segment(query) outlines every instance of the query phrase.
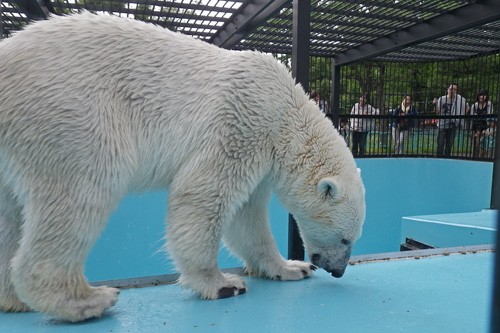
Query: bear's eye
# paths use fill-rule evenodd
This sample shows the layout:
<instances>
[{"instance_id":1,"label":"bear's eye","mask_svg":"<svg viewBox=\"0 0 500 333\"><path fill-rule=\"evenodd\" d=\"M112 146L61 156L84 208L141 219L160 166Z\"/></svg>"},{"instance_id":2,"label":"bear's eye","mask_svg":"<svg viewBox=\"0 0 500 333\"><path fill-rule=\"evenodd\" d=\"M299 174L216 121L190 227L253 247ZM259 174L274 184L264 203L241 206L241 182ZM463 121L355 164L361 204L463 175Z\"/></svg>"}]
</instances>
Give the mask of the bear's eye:
<instances>
[{"instance_id":1,"label":"bear's eye","mask_svg":"<svg viewBox=\"0 0 500 333\"><path fill-rule=\"evenodd\" d=\"M350 241L346 239L342 239L341 242L341 243L345 245L349 245L352 243Z\"/></svg>"}]
</instances>

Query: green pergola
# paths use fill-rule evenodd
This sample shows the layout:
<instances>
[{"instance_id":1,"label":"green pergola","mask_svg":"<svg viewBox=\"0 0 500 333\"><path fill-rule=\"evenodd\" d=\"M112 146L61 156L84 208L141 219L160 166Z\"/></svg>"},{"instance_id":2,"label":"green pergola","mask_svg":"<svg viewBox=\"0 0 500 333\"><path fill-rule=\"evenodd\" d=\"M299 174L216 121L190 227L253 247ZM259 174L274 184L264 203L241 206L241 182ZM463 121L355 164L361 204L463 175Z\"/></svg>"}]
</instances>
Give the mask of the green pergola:
<instances>
[{"instance_id":1,"label":"green pergola","mask_svg":"<svg viewBox=\"0 0 500 333\"><path fill-rule=\"evenodd\" d=\"M466 58L482 54L499 52L500 46L500 0L479 0L475 1L453 0L446 1L430 0L415 1L379 0L364 1L360 0L325 1L283 0L243 0L225 1L203 0L31 0L1 0L1 28L4 37L20 29L31 20L42 19L51 13L58 14L74 12L84 9L140 19L186 34L229 49L252 49L273 53L292 54L297 34L310 29L310 55L334 58L337 64L341 65L367 58L390 61L430 61ZM305 15L310 22L309 29L302 27L294 34L294 22L301 20Z\"/></svg>"}]
</instances>

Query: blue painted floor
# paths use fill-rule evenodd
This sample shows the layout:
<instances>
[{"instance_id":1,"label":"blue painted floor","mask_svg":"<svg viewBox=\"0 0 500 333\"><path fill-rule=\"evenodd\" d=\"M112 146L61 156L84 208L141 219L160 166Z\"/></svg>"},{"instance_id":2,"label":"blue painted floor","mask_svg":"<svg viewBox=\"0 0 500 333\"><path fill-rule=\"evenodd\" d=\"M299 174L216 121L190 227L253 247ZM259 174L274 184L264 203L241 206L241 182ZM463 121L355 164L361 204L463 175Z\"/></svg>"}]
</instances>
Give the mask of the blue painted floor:
<instances>
[{"instance_id":1,"label":"blue painted floor","mask_svg":"<svg viewBox=\"0 0 500 333\"><path fill-rule=\"evenodd\" d=\"M323 271L317 271L313 277L303 281L291 282L270 281L247 277L249 290L246 294L233 298L214 301L202 301L177 285L170 285L122 290L118 303L102 318L78 324L61 323L39 313L11 314L0 313L0 332L69 332L73 333L84 332L198 332L413 332L468 332L475 333L488 331L494 255L490 252L466 253L415 259L385 260L351 265L342 279L335 279Z\"/></svg>"}]
</instances>

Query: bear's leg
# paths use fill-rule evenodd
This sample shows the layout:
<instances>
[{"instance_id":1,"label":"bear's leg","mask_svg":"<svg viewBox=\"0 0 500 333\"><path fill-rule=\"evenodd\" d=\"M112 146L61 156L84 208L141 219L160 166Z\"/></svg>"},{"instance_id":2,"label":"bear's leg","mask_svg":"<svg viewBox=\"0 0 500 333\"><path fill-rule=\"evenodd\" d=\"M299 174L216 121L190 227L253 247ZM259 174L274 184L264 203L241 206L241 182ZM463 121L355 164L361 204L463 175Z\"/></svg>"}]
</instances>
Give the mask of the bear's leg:
<instances>
[{"instance_id":1,"label":"bear's leg","mask_svg":"<svg viewBox=\"0 0 500 333\"><path fill-rule=\"evenodd\" d=\"M204 187L191 183L181 191L171 187L170 192L168 215L167 245L170 253L175 262L177 269L181 275L179 281L183 286L190 288L199 294L202 299L214 299L235 296L246 292L246 284L240 276L232 274L227 274L220 272L217 262L220 238L220 229L223 217L219 210L222 205L217 203L220 197L201 193L199 189Z\"/></svg>"},{"instance_id":2,"label":"bear's leg","mask_svg":"<svg viewBox=\"0 0 500 333\"><path fill-rule=\"evenodd\" d=\"M30 193L24 208L24 218L23 233L19 248L12 262L12 274L17 296L32 309L56 316L61 319L75 322L102 315L105 310L115 304L119 290L114 288L89 286L83 274L83 265L88 253L102 230L110 212L118 201L110 199L112 191L105 190L97 191L88 186L70 185L74 188L56 183L44 183L38 191Z\"/></svg>"},{"instance_id":3,"label":"bear's leg","mask_svg":"<svg viewBox=\"0 0 500 333\"><path fill-rule=\"evenodd\" d=\"M18 202L11 191L2 181L0 175L0 311L16 312L25 311L29 311L28 306L19 300L15 292L14 286L11 280L11 261L17 249L21 237L22 209Z\"/></svg>"},{"instance_id":4,"label":"bear's leg","mask_svg":"<svg viewBox=\"0 0 500 333\"><path fill-rule=\"evenodd\" d=\"M252 195L250 199L236 215L232 222L224 227L223 238L224 242L232 252L245 261L246 270L249 275L259 276L276 280L299 280L311 276L316 267L306 262L294 260L285 260L278 251L275 241L270 230L268 212L267 208L271 192L262 185Z\"/></svg>"}]
</instances>

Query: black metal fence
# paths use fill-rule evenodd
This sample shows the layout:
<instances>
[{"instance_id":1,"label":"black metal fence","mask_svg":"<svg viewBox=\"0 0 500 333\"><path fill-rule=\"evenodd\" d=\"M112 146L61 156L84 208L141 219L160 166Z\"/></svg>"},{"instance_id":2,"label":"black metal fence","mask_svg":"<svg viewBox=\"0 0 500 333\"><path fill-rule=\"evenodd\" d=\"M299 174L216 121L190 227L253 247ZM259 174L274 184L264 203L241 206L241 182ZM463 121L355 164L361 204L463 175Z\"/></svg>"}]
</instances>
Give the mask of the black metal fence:
<instances>
[{"instance_id":1,"label":"black metal fence","mask_svg":"<svg viewBox=\"0 0 500 333\"><path fill-rule=\"evenodd\" d=\"M442 116L434 115L397 116L391 115L354 115L342 116L338 130L344 138L356 157L436 157L493 161L495 152L497 114L487 115ZM450 135L451 148L449 154L444 148L443 135ZM478 121L487 123L487 128L477 131L473 124ZM365 147L354 148L356 136L364 136L364 140L359 143ZM453 127L444 128L438 124L445 121L454 122ZM352 126L353 122L362 122L362 127L355 131ZM402 121L404 121L404 127L402 127Z\"/></svg>"},{"instance_id":2,"label":"black metal fence","mask_svg":"<svg viewBox=\"0 0 500 333\"><path fill-rule=\"evenodd\" d=\"M334 124L345 137L350 147L353 148L353 122L359 122L364 117L369 128L364 139L365 149L359 156L379 157L394 156L429 157L436 156L449 158L493 160L497 117L500 99L500 54L491 54L485 56L456 61L447 61L402 63L367 61L341 67L340 71L340 87L332 88L332 60L327 58L310 57L309 91L319 93L326 113L332 119L339 119ZM462 116L444 116L445 112L436 112L436 99L447 94L447 89L452 84L456 85L458 92L466 101L467 111L454 113ZM405 95L411 96L412 104L417 110L417 116L410 116L412 127L400 132L393 115L395 110L400 106ZM488 100L491 105L491 115L477 116L470 110L478 100L478 91L486 91ZM363 116L351 115L352 108L358 102L361 95L365 95L368 104L378 111L376 116ZM439 120L443 123L456 119L457 126L447 136L438 128ZM479 131L473 129L473 123L482 117L487 126ZM451 146L451 150L442 149L444 135L448 141L447 146ZM356 146L361 135L354 133ZM339 100L338 105L333 104L335 100ZM338 90L338 96L332 96Z\"/></svg>"},{"instance_id":3,"label":"black metal fence","mask_svg":"<svg viewBox=\"0 0 500 333\"><path fill-rule=\"evenodd\" d=\"M448 86L453 83L458 85L458 93L466 99L469 105L476 103L476 94L481 88L488 91L490 101L497 107L500 96L500 53L481 57L457 61L447 61L428 63L398 63L369 61L341 67L340 102L338 113L343 114L348 114L353 106L358 101L360 94L367 94L368 103L380 110L383 115L401 104L403 96L407 94L411 96L419 114L426 114L434 112L434 99L446 94ZM331 73L323 72L323 77L331 78ZM319 61L311 59L313 63ZM313 70L319 66L312 66Z\"/></svg>"}]
</instances>

